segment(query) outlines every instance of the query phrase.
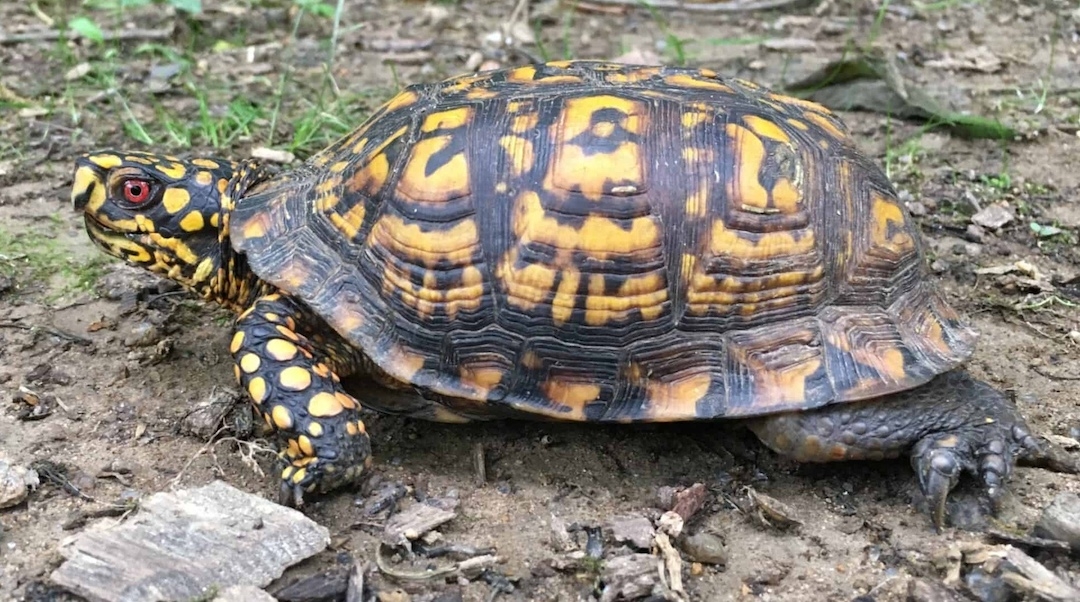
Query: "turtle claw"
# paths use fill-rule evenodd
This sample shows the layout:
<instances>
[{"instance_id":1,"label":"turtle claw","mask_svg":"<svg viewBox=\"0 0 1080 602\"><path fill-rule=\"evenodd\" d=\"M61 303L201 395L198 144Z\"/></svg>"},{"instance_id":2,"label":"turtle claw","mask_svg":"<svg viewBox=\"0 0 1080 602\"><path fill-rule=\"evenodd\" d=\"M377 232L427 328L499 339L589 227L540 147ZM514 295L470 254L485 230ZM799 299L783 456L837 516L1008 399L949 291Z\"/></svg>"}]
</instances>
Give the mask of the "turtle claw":
<instances>
[{"instance_id":1,"label":"turtle claw","mask_svg":"<svg viewBox=\"0 0 1080 602\"><path fill-rule=\"evenodd\" d=\"M945 523L947 497L958 482L963 471L973 467L972 456L969 449L956 448L957 439L955 435L923 439L918 445L912 457L912 464L919 478L920 487L928 502L932 521L937 531L941 531Z\"/></svg>"},{"instance_id":2,"label":"turtle claw","mask_svg":"<svg viewBox=\"0 0 1080 602\"><path fill-rule=\"evenodd\" d=\"M301 509L304 505L304 489L300 486L282 479L279 490L278 501L280 505L296 509Z\"/></svg>"}]
</instances>

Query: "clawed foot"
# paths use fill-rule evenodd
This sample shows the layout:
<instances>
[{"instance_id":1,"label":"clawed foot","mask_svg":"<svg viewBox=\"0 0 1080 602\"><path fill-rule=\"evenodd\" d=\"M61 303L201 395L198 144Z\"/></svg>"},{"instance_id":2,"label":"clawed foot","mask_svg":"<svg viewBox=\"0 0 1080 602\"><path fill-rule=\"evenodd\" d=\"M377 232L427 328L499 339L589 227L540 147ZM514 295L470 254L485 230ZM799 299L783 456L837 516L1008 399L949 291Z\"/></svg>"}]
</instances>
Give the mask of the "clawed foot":
<instances>
[{"instance_id":1,"label":"clawed foot","mask_svg":"<svg viewBox=\"0 0 1080 602\"><path fill-rule=\"evenodd\" d=\"M989 504L990 512L996 512L1016 460L1023 458L1033 463L1052 458L1047 446L1041 443L1020 423L1009 426L987 419L987 423L951 432L935 433L920 440L911 452L911 463L918 476L920 487L926 499L934 526L939 532L945 526L946 505L949 495L965 472L976 477L981 481L981 492Z\"/></svg>"}]
</instances>

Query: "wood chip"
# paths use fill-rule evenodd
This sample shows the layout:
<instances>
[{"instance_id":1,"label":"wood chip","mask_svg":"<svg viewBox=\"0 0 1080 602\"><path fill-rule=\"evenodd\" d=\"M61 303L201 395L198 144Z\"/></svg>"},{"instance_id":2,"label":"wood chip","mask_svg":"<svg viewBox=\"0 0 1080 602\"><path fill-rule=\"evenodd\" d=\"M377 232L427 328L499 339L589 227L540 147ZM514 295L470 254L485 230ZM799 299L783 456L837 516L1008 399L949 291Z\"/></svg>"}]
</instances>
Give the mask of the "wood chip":
<instances>
[{"instance_id":1,"label":"wood chip","mask_svg":"<svg viewBox=\"0 0 1080 602\"><path fill-rule=\"evenodd\" d=\"M419 502L394 515L387 521L381 539L383 543L393 546L405 545L456 517L456 507L459 501L451 497L434 503L426 502Z\"/></svg>"},{"instance_id":2,"label":"wood chip","mask_svg":"<svg viewBox=\"0 0 1080 602\"><path fill-rule=\"evenodd\" d=\"M224 584L264 587L281 576L285 569L324 550L330 543L329 531L297 511L236 489L220 480L203 487L155 494L142 502L139 511L124 522L106 519L80 533L62 541L59 551L67 560L50 575L53 582L91 601L128 602L151 599L194 599L203 596L215 585Z\"/></svg>"},{"instance_id":3,"label":"wood chip","mask_svg":"<svg viewBox=\"0 0 1080 602\"><path fill-rule=\"evenodd\" d=\"M270 162L284 164L289 164L295 161L295 155L288 151L263 147L256 147L250 152L253 158Z\"/></svg>"}]
</instances>

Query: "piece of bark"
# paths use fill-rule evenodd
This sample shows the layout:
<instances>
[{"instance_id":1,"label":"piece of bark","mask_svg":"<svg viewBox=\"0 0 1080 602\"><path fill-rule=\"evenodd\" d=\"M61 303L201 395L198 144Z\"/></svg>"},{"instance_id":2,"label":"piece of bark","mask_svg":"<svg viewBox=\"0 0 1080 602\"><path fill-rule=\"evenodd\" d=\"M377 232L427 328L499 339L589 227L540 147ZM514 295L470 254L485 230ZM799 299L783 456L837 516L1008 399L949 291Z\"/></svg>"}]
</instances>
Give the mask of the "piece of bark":
<instances>
[{"instance_id":1,"label":"piece of bark","mask_svg":"<svg viewBox=\"0 0 1080 602\"><path fill-rule=\"evenodd\" d=\"M91 601L123 602L153 599L190 599L204 596L222 584L264 587L281 576L285 569L325 549L330 543L329 531L297 511L241 491L221 481L216 481L202 487L154 494L142 502L139 511L124 522L107 519L61 542L59 551L67 560L50 575L53 582Z\"/></svg>"},{"instance_id":2,"label":"piece of bark","mask_svg":"<svg viewBox=\"0 0 1080 602\"><path fill-rule=\"evenodd\" d=\"M440 500L437 506L433 503L419 502L414 504L394 515L386 522L382 536L383 543L394 546L403 545L420 537L456 517L456 511L457 499Z\"/></svg>"}]
</instances>

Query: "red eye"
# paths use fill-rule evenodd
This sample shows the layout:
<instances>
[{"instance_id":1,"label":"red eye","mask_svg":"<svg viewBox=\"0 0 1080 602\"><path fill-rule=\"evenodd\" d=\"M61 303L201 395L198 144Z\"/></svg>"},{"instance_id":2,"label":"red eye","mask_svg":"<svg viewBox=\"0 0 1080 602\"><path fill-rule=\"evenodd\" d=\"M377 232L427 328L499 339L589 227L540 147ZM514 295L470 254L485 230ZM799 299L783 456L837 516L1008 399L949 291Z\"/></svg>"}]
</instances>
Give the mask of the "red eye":
<instances>
[{"instance_id":1,"label":"red eye","mask_svg":"<svg viewBox=\"0 0 1080 602\"><path fill-rule=\"evenodd\" d=\"M126 201L133 204L140 204L145 202L150 198L151 190L151 186L146 180L138 179L131 179L124 182L123 189L123 194Z\"/></svg>"}]
</instances>

